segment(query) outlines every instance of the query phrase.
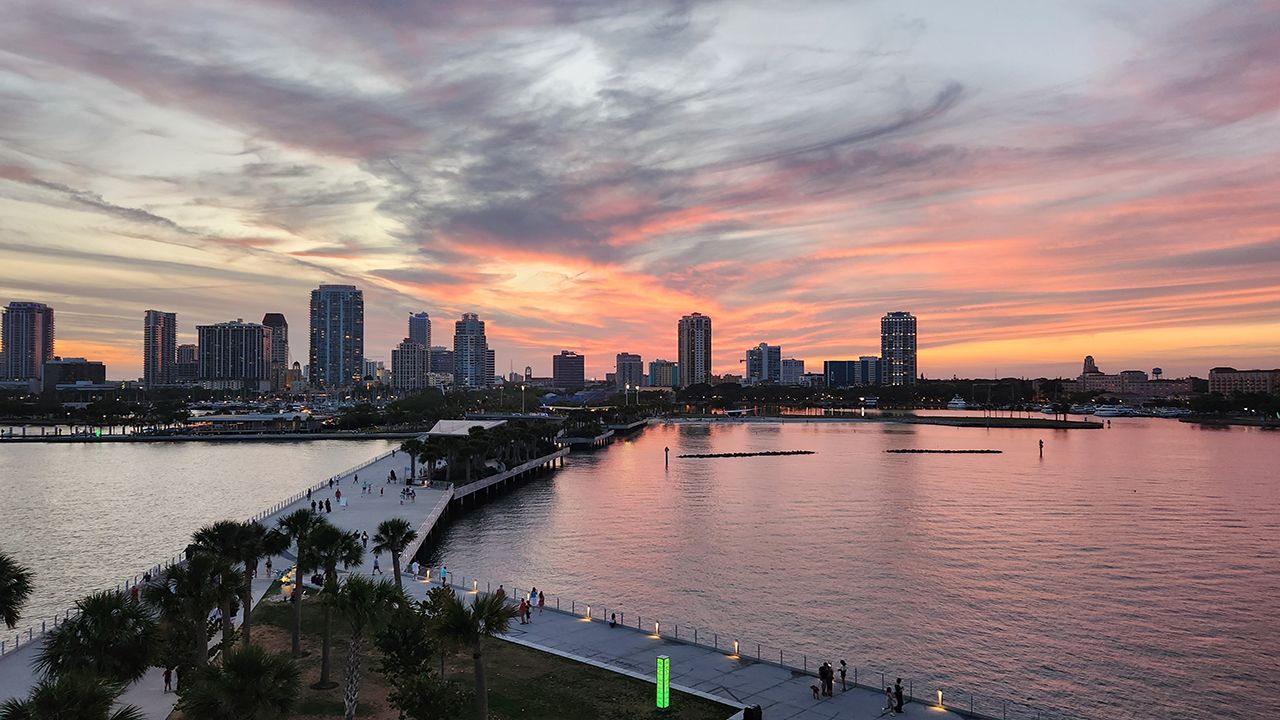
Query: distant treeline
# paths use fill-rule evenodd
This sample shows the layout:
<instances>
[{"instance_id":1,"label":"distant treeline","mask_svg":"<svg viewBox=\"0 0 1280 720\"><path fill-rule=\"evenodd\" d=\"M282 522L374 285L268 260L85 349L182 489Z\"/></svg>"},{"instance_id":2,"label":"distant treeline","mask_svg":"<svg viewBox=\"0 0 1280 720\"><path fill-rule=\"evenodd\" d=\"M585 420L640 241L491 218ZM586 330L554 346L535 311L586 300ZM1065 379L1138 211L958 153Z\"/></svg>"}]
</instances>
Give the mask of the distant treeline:
<instances>
[{"instance_id":1,"label":"distant treeline","mask_svg":"<svg viewBox=\"0 0 1280 720\"><path fill-rule=\"evenodd\" d=\"M683 454L676 456L679 458L713 458L736 457L775 456L802 455L807 455L816 454L815 451L794 450L792 451L773 451L751 452L718 453L698 454Z\"/></svg>"}]
</instances>

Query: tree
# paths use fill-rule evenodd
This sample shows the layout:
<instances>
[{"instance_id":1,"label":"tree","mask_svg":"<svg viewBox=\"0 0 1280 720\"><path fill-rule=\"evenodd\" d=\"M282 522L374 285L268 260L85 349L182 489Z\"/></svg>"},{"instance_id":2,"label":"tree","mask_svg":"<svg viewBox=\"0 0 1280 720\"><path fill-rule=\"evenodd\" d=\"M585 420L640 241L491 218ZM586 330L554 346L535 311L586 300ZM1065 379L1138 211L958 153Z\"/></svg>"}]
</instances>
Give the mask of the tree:
<instances>
[{"instance_id":1,"label":"tree","mask_svg":"<svg viewBox=\"0 0 1280 720\"><path fill-rule=\"evenodd\" d=\"M469 704L466 695L456 682L444 680L433 668L435 658L442 657L440 643L431 625L431 619L439 604L424 602L412 605L396 612L375 636L375 643L380 653L379 670L392 688L388 695L391 705L399 710L404 720L453 720ZM439 591L448 591L444 588L433 588L427 595L431 599Z\"/></svg>"},{"instance_id":2,"label":"tree","mask_svg":"<svg viewBox=\"0 0 1280 720\"><path fill-rule=\"evenodd\" d=\"M240 543L243 530L240 522L228 520L222 520L201 528L193 534L193 544L199 550L210 554L219 559L217 581L224 589L221 593L222 633L224 647L229 647L232 640L232 606L240 592L226 592L229 585L238 590L242 589L239 583L240 577L236 567L241 561ZM245 606L247 616L249 604ZM251 576L247 581L251 583Z\"/></svg>"},{"instance_id":3,"label":"tree","mask_svg":"<svg viewBox=\"0 0 1280 720\"><path fill-rule=\"evenodd\" d=\"M8 629L12 629L17 625L21 617L21 610L26 603L33 589L34 572L23 566L5 553L0 552L0 618Z\"/></svg>"},{"instance_id":4,"label":"tree","mask_svg":"<svg viewBox=\"0 0 1280 720\"><path fill-rule=\"evenodd\" d=\"M364 551L363 545L356 532L346 532L327 522L314 529L310 536L310 559L314 564L308 569L319 568L325 570L325 583L323 608L321 671L320 679L312 687L316 689L328 689L337 685L330 680L331 615L333 594L338 590L337 568L340 564L346 569L363 561Z\"/></svg>"},{"instance_id":5,"label":"tree","mask_svg":"<svg viewBox=\"0 0 1280 720\"><path fill-rule=\"evenodd\" d=\"M294 574L294 591L291 601L294 611L294 622L292 630L292 652L295 657L301 657L302 588L303 574L306 568L311 567L309 557L309 537L314 530L327 522L317 513L309 509L299 509L278 520L278 529L292 543L296 545L297 567Z\"/></svg>"},{"instance_id":6,"label":"tree","mask_svg":"<svg viewBox=\"0 0 1280 720\"><path fill-rule=\"evenodd\" d=\"M143 599L159 611L165 634L188 649L176 655L183 660L179 666L179 683L181 686L184 675L182 668L197 670L208 662L208 643L211 636L209 617L212 610L218 606L223 597L219 579L224 573L221 560L205 552L196 552L184 563L170 566L161 574L158 581L143 588Z\"/></svg>"},{"instance_id":7,"label":"tree","mask_svg":"<svg viewBox=\"0 0 1280 720\"><path fill-rule=\"evenodd\" d=\"M503 596L487 593L478 594L470 607L466 605L452 593L445 599L444 607L436 622L440 636L444 642L471 650L475 673L477 717L481 720L488 720L487 689L484 670L483 653L485 640L507 632L511 620L518 612L516 608L507 604Z\"/></svg>"},{"instance_id":8,"label":"tree","mask_svg":"<svg viewBox=\"0 0 1280 720\"><path fill-rule=\"evenodd\" d=\"M341 615L346 619L351 631L344 685L345 720L354 720L359 691L360 671L360 657L366 631L381 624L391 617L395 611L408 605L408 599L401 590L386 580L376 582L359 575L351 575L341 585L333 600Z\"/></svg>"},{"instance_id":9,"label":"tree","mask_svg":"<svg viewBox=\"0 0 1280 720\"><path fill-rule=\"evenodd\" d=\"M247 647L250 643L252 607L253 603L252 581L257 571L259 560L278 554L288 547L288 539L281 533L268 529L257 521L242 524L238 538L237 549L239 559L243 566L244 575L242 589L241 605L245 608L242 628L243 644Z\"/></svg>"},{"instance_id":10,"label":"tree","mask_svg":"<svg viewBox=\"0 0 1280 720\"><path fill-rule=\"evenodd\" d=\"M390 518L379 523L377 530L373 538L374 544L373 550L375 554L386 552L390 553L393 569L394 582L397 589L403 590L401 575L400 556L404 551L418 536L417 531L413 529L409 521L401 518Z\"/></svg>"},{"instance_id":11,"label":"tree","mask_svg":"<svg viewBox=\"0 0 1280 720\"><path fill-rule=\"evenodd\" d=\"M81 673L68 673L43 678L34 686L25 700L9 699L0 705L0 720L145 720L145 715L134 705L112 708L124 690L124 685Z\"/></svg>"},{"instance_id":12,"label":"tree","mask_svg":"<svg viewBox=\"0 0 1280 720\"><path fill-rule=\"evenodd\" d=\"M156 619L146 606L134 602L122 592L104 591L92 594L76 602L77 615L50 629L34 661L36 668L45 674L57 676L81 671L125 686L143 677L153 663L152 655L156 636Z\"/></svg>"},{"instance_id":13,"label":"tree","mask_svg":"<svg viewBox=\"0 0 1280 720\"><path fill-rule=\"evenodd\" d=\"M258 646L231 648L224 654L221 666L208 667L181 691L177 708L187 720L222 720L226 718L241 720L274 720L287 716L298 700L300 685L300 673L293 660L283 654L270 653Z\"/></svg>"}]
</instances>

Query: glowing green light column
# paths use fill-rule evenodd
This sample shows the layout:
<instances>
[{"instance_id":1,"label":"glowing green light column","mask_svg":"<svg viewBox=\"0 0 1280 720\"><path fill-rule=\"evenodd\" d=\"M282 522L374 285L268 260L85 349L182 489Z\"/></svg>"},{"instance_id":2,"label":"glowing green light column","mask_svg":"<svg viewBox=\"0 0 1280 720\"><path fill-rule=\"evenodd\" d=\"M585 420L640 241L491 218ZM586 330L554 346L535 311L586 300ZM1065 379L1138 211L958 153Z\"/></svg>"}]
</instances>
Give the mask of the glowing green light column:
<instances>
[{"instance_id":1,"label":"glowing green light column","mask_svg":"<svg viewBox=\"0 0 1280 720\"><path fill-rule=\"evenodd\" d=\"M657 664L656 675L657 679L656 702L657 709L669 709L670 668L669 665L670 661L668 656L663 655L657 658Z\"/></svg>"}]
</instances>

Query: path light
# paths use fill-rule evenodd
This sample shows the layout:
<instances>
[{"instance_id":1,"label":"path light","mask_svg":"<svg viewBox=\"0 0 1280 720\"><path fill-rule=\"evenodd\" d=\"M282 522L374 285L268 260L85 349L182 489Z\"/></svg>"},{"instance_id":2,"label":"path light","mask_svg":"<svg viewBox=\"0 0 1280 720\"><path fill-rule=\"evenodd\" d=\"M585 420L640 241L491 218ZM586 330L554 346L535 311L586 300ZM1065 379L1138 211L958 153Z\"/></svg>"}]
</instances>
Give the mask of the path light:
<instances>
[{"instance_id":1,"label":"path light","mask_svg":"<svg viewBox=\"0 0 1280 720\"><path fill-rule=\"evenodd\" d=\"M586 605L586 610L585 619L589 621L591 618L591 609L590 605Z\"/></svg>"},{"instance_id":2,"label":"path light","mask_svg":"<svg viewBox=\"0 0 1280 720\"><path fill-rule=\"evenodd\" d=\"M665 710L669 708L670 671L669 664L669 657L665 655L657 657L656 678L656 708Z\"/></svg>"},{"instance_id":3,"label":"path light","mask_svg":"<svg viewBox=\"0 0 1280 720\"><path fill-rule=\"evenodd\" d=\"M733 654L734 656L738 656L739 652L739 642L738 640L734 640L734 650Z\"/></svg>"},{"instance_id":4,"label":"path light","mask_svg":"<svg viewBox=\"0 0 1280 720\"><path fill-rule=\"evenodd\" d=\"M654 632L655 637L659 637L660 639L660 623L657 621L655 621L655 634Z\"/></svg>"},{"instance_id":5,"label":"path light","mask_svg":"<svg viewBox=\"0 0 1280 720\"><path fill-rule=\"evenodd\" d=\"M472 592L477 592L478 594L478 580L473 579L473 588Z\"/></svg>"},{"instance_id":6,"label":"path light","mask_svg":"<svg viewBox=\"0 0 1280 720\"><path fill-rule=\"evenodd\" d=\"M943 692L940 688L937 692L937 705L940 709L944 707L943 698Z\"/></svg>"}]
</instances>

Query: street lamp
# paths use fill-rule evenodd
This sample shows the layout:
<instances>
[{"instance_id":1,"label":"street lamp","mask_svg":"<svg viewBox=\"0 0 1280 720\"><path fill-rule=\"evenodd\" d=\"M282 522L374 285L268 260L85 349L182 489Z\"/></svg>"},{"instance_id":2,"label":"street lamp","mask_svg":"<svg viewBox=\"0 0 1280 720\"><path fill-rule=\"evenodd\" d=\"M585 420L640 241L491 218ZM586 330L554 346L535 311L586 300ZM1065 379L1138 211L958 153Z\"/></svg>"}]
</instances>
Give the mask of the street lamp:
<instances>
[{"instance_id":1,"label":"street lamp","mask_svg":"<svg viewBox=\"0 0 1280 720\"><path fill-rule=\"evenodd\" d=\"M525 414L525 391L526 387L523 383L521 386L520 384L521 394L521 415Z\"/></svg>"},{"instance_id":2,"label":"street lamp","mask_svg":"<svg viewBox=\"0 0 1280 720\"><path fill-rule=\"evenodd\" d=\"M628 382L624 387L624 406L629 404L629 395L631 386Z\"/></svg>"}]
</instances>

